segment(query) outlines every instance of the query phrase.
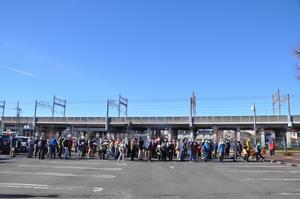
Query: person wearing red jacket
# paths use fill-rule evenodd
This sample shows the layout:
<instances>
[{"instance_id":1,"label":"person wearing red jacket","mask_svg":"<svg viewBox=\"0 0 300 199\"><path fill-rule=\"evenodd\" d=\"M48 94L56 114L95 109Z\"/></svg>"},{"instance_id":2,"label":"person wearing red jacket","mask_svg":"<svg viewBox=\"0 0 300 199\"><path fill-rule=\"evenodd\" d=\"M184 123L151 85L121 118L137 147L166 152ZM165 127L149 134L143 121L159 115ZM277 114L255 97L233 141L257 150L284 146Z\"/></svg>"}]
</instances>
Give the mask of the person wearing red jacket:
<instances>
[{"instance_id":1,"label":"person wearing red jacket","mask_svg":"<svg viewBox=\"0 0 300 199\"><path fill-rule=\"evenodd\" d=\"M273 139L269 144L269 151L271 158L271 162L273 162L275 157L276 144L275 143Z\"/></svg>"}]
</instances>

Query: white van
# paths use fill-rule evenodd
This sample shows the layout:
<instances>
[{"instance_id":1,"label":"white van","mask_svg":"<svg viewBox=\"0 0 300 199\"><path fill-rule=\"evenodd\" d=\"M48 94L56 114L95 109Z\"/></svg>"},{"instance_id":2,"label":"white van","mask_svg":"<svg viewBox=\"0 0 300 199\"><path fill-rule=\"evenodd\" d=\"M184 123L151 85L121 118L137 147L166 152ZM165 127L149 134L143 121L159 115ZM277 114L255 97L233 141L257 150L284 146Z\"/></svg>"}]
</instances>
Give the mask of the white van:
<instances>
[{"instance_id":1,"label":"white van","mask_svg":"<svg viewBox=\"0 0 300 199\"><path fill-rule=\"evenodd\" d=\"M22 144L21 148L21 152L24 153L26 153L27 152L29 147L28 144L29 137L21 136L16 136L17 139L21 139Z\"/></svg>"}]
</instances>

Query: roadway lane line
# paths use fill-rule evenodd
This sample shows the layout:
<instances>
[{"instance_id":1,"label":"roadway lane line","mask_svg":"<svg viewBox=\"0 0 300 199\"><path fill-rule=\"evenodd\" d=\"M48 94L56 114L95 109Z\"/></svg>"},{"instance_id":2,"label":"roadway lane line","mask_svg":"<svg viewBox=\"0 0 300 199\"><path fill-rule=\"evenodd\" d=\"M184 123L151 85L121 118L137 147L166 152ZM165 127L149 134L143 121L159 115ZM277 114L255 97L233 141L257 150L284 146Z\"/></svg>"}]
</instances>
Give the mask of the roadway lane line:
<instances>
[{"instance_id":1,"label":"roadway lane line","mask_svg":"<svg viewBox=\"0 0 300 199\"><path fill-rule=\"evenodd\" d=\"M125 163L103 163L99 162L99 163L94 162L90 162L86 161L84 163L84 159L82 162L77 162L63 161L59 162L61 161L48 161L46 162L42 161L39 162L43 163L58 164L77 164L92 165L104 165L119 166L127 166L127 164Z\"/></svg>"},{"instance_id":2,"label":"roadway lane line","mask_svg":"<svg viewBox=\"0 0 300 199\"><path fill-rule=\"evenodd\" d=\"M300 193L279 193L280 195L287 196L300 196Z\"/></svg>"},{"instance_id":3,"label":"roadway lane line","mask_svg":"<svg viewBox=\"0 0 300 199\"><path fill-rule=\"evenodd\" d=\"M103 191L103 188L95 187L93 188L93 192L99 192Z\"/></svg>"},{"instance_id":4,"label":"roadway lane line","mask_svg":"<svg viewBox=\"0 0 300 199\"><path fill-rule=\"evenodd\" d=\"M9 188L32 189L49 190L58 190L71 191L75 191L81 189L87 191L99 192L103 191L103 188L97 187L90 188L84 187L80 187L56 186L45 185L37 184L32 184L14 183L0 183L0 188Z\"/></svg>"},{"instance_id":5,"label":"roadway lane line","mask_svg":"<svg viewBox=\"0 0 300 199\"><path fill-rule=\"evenodd\" d=\"M239 171L233 170L229 170L231 171L227 171L225 172L236 173L283 173L296 174L300 173L300 171L289 171L273 170L243 170Z\"/></svg>"},{"instance_id":6,"label":"roadway lane line","mask_svg":"<svg viewBox=\"0 0 300 199\"><path fill-rule=\"evenodd\" d=\"M248 178L243 179L246 181L300 181L300 179L286 178L262 178L258 179Z\"/></svg>"},{"instance_id":7,"label":"roadway lane line","mask_svg":"<svg viewBox=\"0 0 300 199\"><path fill-rule=\"evenodd\" d=\"M51 169L49 168L56 169L71 169L88 170L94 170L111 171L121 171L124 169L120 168L102 168L90 167L86 167L70 166L55 166L39 165L18 165L18 167L25 167L40 168L44 168Z\"/></svg>"},{"instance_id":8,"label":"roadway lane line","mask_svg":"<svg viewBox=\"0 0 300 199\"><path fill-rule=\"evenodd\" d=\"M17 183L0 183L0 185L16 186L27 186L42 187L46 187L50 185L36 184L31 184Z\"/></svg>"},{"instance_id":9,"label":"roadway lane line","mask_svg":"<svg viewBox=\"0 0 300 199\"><path fill-rule=\"evenodd\" d=\"M100 178L109 179L114 178L117 176L111 175L84 175L69 173L65 173L47 172L29 172L7 171L0 171L0 175L28 175L43 176L47 176L64 177L89 177Z\"/></svg>"},{"instance_id":10,"label":"roadway lane line","mask_svg":"<svg viewBox=\"0 0 300 199\"><path fill-rule=\"evenodd\" d=\"M212 166L215 168L292 168L289 166L283 166L277 165L279 166L264 165L258 166L260 165L242 165L244 166L240 165L242 166Z\"/></svg>"}]
</instances>

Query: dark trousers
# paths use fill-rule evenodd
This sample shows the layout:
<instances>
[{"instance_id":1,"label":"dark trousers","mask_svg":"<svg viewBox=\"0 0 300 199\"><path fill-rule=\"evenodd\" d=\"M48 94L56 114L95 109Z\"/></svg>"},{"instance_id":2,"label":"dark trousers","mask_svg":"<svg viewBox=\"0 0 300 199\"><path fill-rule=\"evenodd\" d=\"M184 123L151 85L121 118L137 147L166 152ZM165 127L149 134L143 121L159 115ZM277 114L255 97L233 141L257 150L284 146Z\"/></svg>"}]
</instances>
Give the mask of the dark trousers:
<instances>
[{"instance_id":1,"label":"dark trousers","mask_svg":"<svg viewBox=\"0 0 300 199\"><path fill-rule=\"evenodd\" d=\"M255 154L256 156L256 160L259 161L259 158L265 159L264 158L261 154L260 152L256 152Z\"/></svg>"},{"instance_id":2,"label":"dark trousers","mask_svg":"<svg viewBox=\"0 0 300 199\"><path fill-rule=\"evenodd\" d=\"M64 151L63 147L59 147L58 154L58 156L60 159L63 153L63 149Z\"/></svg>"},{"instance_id":3,"label":"dark trousers","mask_svg":"<svg viewBox=\"0 0 300 199\"><path fill-rule=\"evenodd\" d=\"M134 160L134 158L136 154L136 150L134 149L132 149L130 154L131 158L131 160Z\"/></svg>"},{"instance_id":4,"label":"dark trousers","mask_svg":"<svg viewBox=\"0 0 300 199\"><path fill-rule=\"evenodd\" d=\"M39 159L44 159L46 151L45 147L41 147L40 149L39 147Z\"/></svg>"},{"instance_id":5,"label":"dark trousers","mask_svg":"<svg viewBox=\"0 0 300 199\"><path fill-rule=\"evenodd\" d=\"M56 150L54 149L56 149L55 145L50 145L50 155L51 159L54 158L55 160L56 156Z\"/></svg>"},{"instance_id":6,"label":"dark trousers","mask_svg":"<svg viewBox=\"0 0 300 199\"><path fill-rule=\"evenodd\" d=\"M106 150L101 150L100 159L101 159L105 160Z\"/></svg>"}]
</instances>

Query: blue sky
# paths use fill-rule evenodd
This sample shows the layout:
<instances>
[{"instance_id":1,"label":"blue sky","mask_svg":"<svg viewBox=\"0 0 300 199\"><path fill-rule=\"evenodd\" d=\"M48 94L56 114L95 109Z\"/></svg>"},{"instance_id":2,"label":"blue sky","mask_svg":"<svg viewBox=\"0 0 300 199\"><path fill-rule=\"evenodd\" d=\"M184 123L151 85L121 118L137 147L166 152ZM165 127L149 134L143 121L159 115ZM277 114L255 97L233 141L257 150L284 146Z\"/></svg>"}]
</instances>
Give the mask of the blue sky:
<instances>
[{"instance_id":1,"label":"blue sky","mask_svg":"<svg viewBox=\"0 0 300 199\"><path fill-rule=\"evenodd\" d=\"M300 114L300 82L295 78L296 74L295 68L300 62L293 54L293 49L300 48L300 0L226 0L210 0L180 1L168 0L104 1L100 0L78 1L74 0L26 1L2 0L0 4L0 59L1 89L0 100L7 100L6 115L15 115L15 105L19 101L25 117L33 114L34 100L51 101L54 95L68 101L67 116L105 116L107 98L117 98L120 93L129 99L129 116L189 115L189 98L194 90L197 97L197 115L251 115L250 106L251 102L256 101L258 114L272 114L271 95L279 87L283 94L291 93L292 114ZM51 115L50 110L40 109L37 115L44 116ZM118 112L112 109L112 116ZM59 110L55 115L61 115Z\"/></svg>"}]
</instances>

